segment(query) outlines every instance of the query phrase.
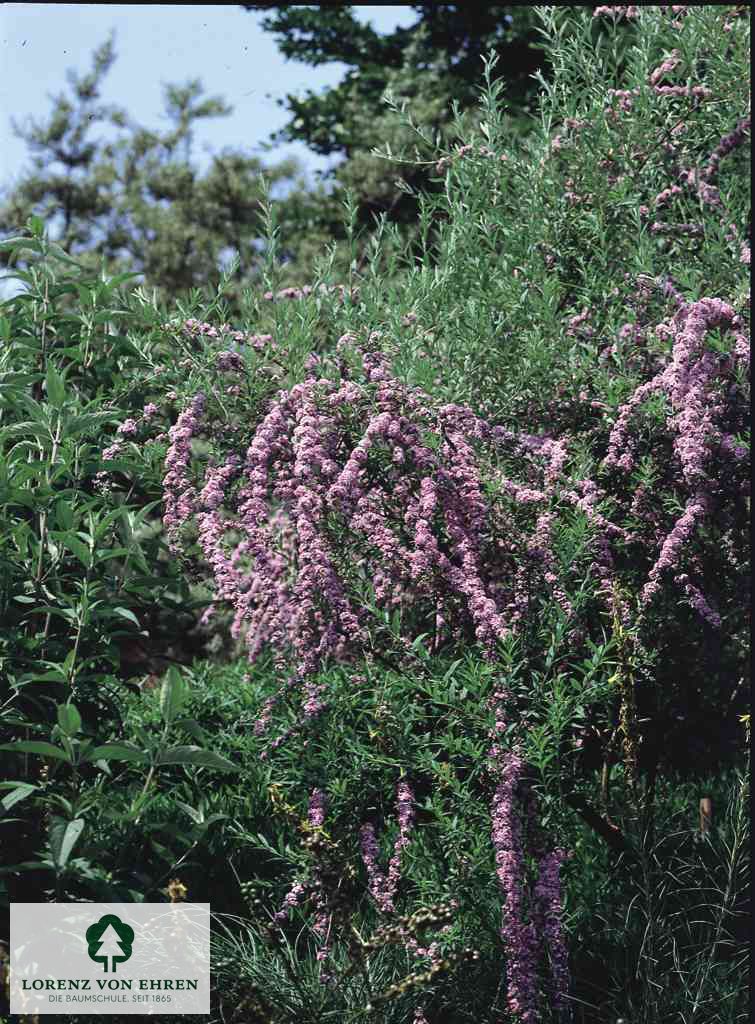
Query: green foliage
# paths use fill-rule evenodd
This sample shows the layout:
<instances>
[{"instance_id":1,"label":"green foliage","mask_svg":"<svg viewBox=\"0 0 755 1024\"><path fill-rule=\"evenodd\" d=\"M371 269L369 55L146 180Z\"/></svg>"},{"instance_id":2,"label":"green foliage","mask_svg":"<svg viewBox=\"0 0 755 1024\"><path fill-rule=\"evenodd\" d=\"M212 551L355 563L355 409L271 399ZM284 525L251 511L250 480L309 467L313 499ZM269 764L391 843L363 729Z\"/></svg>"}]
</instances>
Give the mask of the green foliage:
<instances>
[{"instance_id":1,"label":"green foliage","mask_svg":"<svg viewBox=\"0 0 755 1024\"><path fill-rule=\"evenodd\" d=\"M140 412L155 393L151 359L164 363L169 352L164 339L152 340L151 325L139 317L139 305L124 309L124 278L93 274L45 237L39 221L29 221L30 236L11 238L1 245L10 262L23 259L26 269L14 271L24 290L2 304L3 349L0 366L0 672L4 685L1 713L4 775L13 784L3 803L6 813L22 799L31 810L23 821L8 820L17 827L17 842L4 845L4 877L11 877L11 893L27 891L27 883L10 866L11 859L34 873L32 886L42 884L39 872L55 874L54 891L60 892L68 872L89 870L76 853L97 804L81 792L82 779L94 775L93 792L100 792L111 758L145 761L144 753L132 746L102 742L119 717L125 681L133 672L134 650L145 664L166 665L178 624L194 622L197 599L168 558L159 525L159 458L145 462L136 444L120 461L114 486L102 482L104 438L116 439L117 425ZM197 764L195 751L181 747L170 756ZM180 658L187 656L180 644L171 651ZM167 379L181 371L167 369Z\"/></svg>"}]
</instances>

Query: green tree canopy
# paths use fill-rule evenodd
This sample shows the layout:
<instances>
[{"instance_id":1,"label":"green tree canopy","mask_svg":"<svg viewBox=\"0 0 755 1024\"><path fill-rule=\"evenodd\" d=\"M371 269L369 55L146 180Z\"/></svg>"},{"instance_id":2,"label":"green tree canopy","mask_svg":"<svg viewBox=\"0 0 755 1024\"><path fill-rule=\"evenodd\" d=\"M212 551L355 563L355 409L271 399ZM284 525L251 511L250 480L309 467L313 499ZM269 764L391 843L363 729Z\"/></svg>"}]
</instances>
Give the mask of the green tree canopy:
<instances>
[{"instance_id":1,"label":"green tree canopy","mask_svg":"<svg viewBox=\"0 0 755 1024\"><path fill-rule=\"evenodd\" d=\"M379 215L398 225L405 241L412 241L417 235L418 191L436 192L440 185L433 158L436 138L448 146L458 139L457 113L471 129L474 120L482 73L482 56L494 53L498 58L495 75L506 82L507 114L512 135L519 135L531 127L536 91L533 72L546 69L532 8L520 5L410 5L417 17L413 25L382 34L356 17L353 6L241 5L249 11L263 11L262 26L273 34L283 56L314 67L338 61L348 67L340 83L318 93L308 89L303 96L289 94L278 101L292 115L272 141L301 141L319 155L342 156L342 161L326 175L333 187L333 199L317 206L315 236L343 240L345 236L340 195L345 186L356 197L357 225L366 231L361 240L364 245ZM411 129L399 112L404 103L420 132Z\"/></svg>"},{"instance_id":2,"label":"green tree canopy","mask_svg":"<svg viewBox=\"0 0 755 1024\"><path fill-rule=\"evenodd\" d=\"M414 25L383 34L357 20L352 6L242 5L246 10L267 11L261 21L264 28L274 34L281 54L314 67L339 61L349 68L341 83L318 94L309 89L303 98L290 94L279 102L290 110L292 118L277 135L278 140L300 140L322 155L341 154L347 157L374 144L365 131L367 118L359 119L357 111L376 113L394 72L413 70L417 92L434 90L441 75L444 85L445 116L451 116L451 100L456 100L463 110L475 104L482 72L480 55L493 51L499 57L497 76L506 79L508 101L516 112L529 111L535 91L531 75L544 66L544 52L538 48L533 9L522 5L475 5L453 4L409 5L418 15Z\"/></svg>"}]
</instances>

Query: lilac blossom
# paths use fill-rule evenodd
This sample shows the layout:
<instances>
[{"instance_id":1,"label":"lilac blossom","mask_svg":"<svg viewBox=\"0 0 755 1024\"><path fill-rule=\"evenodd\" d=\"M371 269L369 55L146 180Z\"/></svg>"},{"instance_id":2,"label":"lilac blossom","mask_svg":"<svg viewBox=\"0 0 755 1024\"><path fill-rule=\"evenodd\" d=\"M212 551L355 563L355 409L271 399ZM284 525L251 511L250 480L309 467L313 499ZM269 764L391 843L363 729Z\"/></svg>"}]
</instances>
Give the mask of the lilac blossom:
<instances>
[{"instance_id":1,"label":"lilac blossom","mask_svg":"<svg viewBox=\"0 0 755 1024\"><path fill-rule=\"evenodd\" d=\"M612 17L617 20L624 18L628 20L633 20L639 18L639 7L632 5L628 6L610 5L604 5L593 8L592 17Z\"/></svg>"},{"instance_id":2,"label":"lilac blossom","mask_svg":"<svg viewBox=\"0 0 755 1024\"><path fill-rule=\"evenodd\" d=\"M512 753L501 758L500 777L492 802L492 840L495 853L496 872L503 899L501 934L507 956L507 1005L523 1024L534 1024L539 1019L538 976L539 944L534 922L525 922L525 869L521 825L515 803L515 794L525 766L518 755Z\"/></svg>"},{"instance_id":3,"label":"lilac blossom","mask_svg":"<svg viewBox=\"0 0 755 1024\"><path fill-rule=\"evenodd\" d=\"M681 60L680 50L674 49L669 57L668 57L652 71L649 77L649 84L654 86L668 73L672 71L677 67Z\"/></svg>"},{"instance_id":4,"label":"lilac blossom","mask_svg":"<svg viewBox=\"0 0 755 1024\"><path fill-rule=\"evenodd\" d=\"M296 881L285 897L280 910L275 913L273 920L279 924L283 922L287 919L289 910L296 907L302 900L307 891L306 884Z\"/></svg>"},{"instance_id":5,"label":"lilac blossom","mask_svg":"<svg viewBox=\"0 0 755 1024\"><path fill-rule=\"evenodd\" d=\"M648 603L660 588L663 573L673 568L678 564L682 551L705 512L705 505L696 496L688 502L683 514L679 517L672 530L664 540L659 556L649 573L648 580L643 589L641 595L643 603Z\"/></svg>"},{"instance_id":6,"label":"lilac blossom","mask_svg":"<svg viewBox=\"0 0 755 1024\"><path fill-rule=\"evenodd\" d=\"M134 419L130 418L122 422L117 429L117 433L124 437L133 437L137 435L138 429L137 423Z\"/></svg>"},{"instance_id":7,"label":"lilac blossom","mask_svg":"<svg viewBox=\"0 0 755 1024\"><path fill-rule=\"evenodd\" d=\"M196 491L189 478L189 468L191 457L191 439L196 433L204 413L206 402L204 394L199 393L192 401L189 407L179 417L177 422L169 431L170 444L165 462L167 472L163 480L165 510L163 520L172 550L176 550L178 529L194 514L196 501Z\"/></svg>"},{"instance_id":8,"label":"lilac blossom","mask_svg":"<svg viewBox=\"0 0 755 1024\"><path fill-rule=\"evenodd\" d=\"M565 851L557 849L544 854L539 861L539 876L533 891L536 918L548 952L553 983L553 1006L563 1020L569 1013L568 995L570 983L568 956L563 929L562 914L562 903L563 899L560 880L560 869L566 857Z\"/></svg>"},{"instance_id":9,"label":"lilac blossom","mask_svg":"<svg viewBox=\"0 0 755 1024\"><path fill-rule=\"evenodd\" d=\"M408 783L404 780L398 783L397 805L397 816L399 824L399 834L395 842L387 877L378 867L379 849L375 827L367 822L360 830L360 841L362 858L367 872L369 890L380 910L385 914L395 911L394 900L399 880L402 851L408 846L414 819L413 802L413 793Z\"/></svg>"}]
</instances>

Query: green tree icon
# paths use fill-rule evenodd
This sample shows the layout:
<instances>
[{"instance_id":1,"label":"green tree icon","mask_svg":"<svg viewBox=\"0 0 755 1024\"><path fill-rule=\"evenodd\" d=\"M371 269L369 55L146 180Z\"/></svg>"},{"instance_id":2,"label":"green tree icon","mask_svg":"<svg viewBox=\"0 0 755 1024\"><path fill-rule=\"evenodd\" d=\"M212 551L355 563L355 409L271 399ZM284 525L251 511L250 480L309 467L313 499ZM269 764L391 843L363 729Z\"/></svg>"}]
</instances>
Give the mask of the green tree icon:
<instances>
[{"instance_id":1,"label":"green tree icon","mask_svg":"<svg viewBox=\"0 0 755 1024\"><path fill-rule=\"evenodd\" d=\"M93 961L103 963L105 972L108 972L108 961L110 961L110 971L115 972L117 963L126 961L132 956L132 945L134 938L134 931L129 925L123 922L115 915L107 914L102 917L87 929L86 938L88 945L88 955Z\"/></svg>"}]
</instances>

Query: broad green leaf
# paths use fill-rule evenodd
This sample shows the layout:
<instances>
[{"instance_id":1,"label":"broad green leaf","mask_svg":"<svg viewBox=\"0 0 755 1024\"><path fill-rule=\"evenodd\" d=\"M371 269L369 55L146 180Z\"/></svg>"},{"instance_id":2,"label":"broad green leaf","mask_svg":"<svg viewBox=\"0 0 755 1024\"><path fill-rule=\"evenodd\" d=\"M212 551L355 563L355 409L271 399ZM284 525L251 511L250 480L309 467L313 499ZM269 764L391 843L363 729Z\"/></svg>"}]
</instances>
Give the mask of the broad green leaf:
<instances>
[{"instance_id":1,"label":"broad green leaf","mask_svg":"<svg viewBox=\"0 0 755 1024\"><path fill-rule=\"evenodd\" d=\"M69 858L70 854L84 827L84 820L80 818L67 822L55 817L51 823L49 831L49 842L53 860L56 867L60 869L64 868Z\"/></svg>"},{"instance_id":2,"label":"broad green leaf","mask_svg":"<svg viewBox=\"0 0 755 1024\"><path fill-rule=\"evenodd\" d=\"M92 556L90 549L72 532L66 531L50 531L50 536L60 541L67 549L71 551L82 564L87 568L91 568Z\"/></svg>"},{"instance_id":3,"label":"broad green leaf","mask_svg":"<svg viewBox=\"0 0 755 1024\"><path fill-rule=\"evenodd\" d=\"M45 423L30 421L24 421L24 422L13 424L3 428L1 434L6 437L31 436L39 438L50 439L50 433L49 428Z\"/></svg>"},{"instance_id":4,"label":"broad green leaf","mask_svg":"<svg viewBox=\"0 0 755 1024\"><path fill-rule=\"evenodd\" d=\"M62 531L68 531L73 528L74 520L72 507L69 502L63 499L59 499L56 503L55 508L56 520Z\"/></svg>"},{"instance_id":5,"label":"broad green leaf","mask_svg":"<svg viewBox=\"0 0 755 1024\"><path fill-rule=\"evenodd\" d=\"M105 423L114 421L116 417L111 412L98 412L86 413L79 415L73 416L66 422L66 433L68 437L74 437L92 430L102 427Z\"/></svg>"},{"instance_id":6,"label":"broad green leaf","mask_svg":"<svg viewBox=\"0 0 755 1024\"><path fill-rule=\"evenodd\" d=\"M67 753L62 749L44 741L18 741L1 745L0 749L24 753L32 753L47 757L62 760L70 763L70 759Z\"/></svg>"},{"instance_id":7,"label":"broad green leaf","mask_svg":"<svg viewBox=\"0 0 755 1024\"><path fill-rule=\"evenodd\" d=\"M38 674L32 673L26 674L18 679L17 683L18 687L29 683L42 682L55 682L63 684L67 682L67 676L59 670L52 670L47 672Z\"/></svg>"},{"instance_id":8,"label":"broad green leaf","mask_svg":"<svg viewBox=\"0 0 755 1024\"><path fill-rule=\"evenodd\" d=\"M223 771L238 771L237 766L217 753L195 746L176 746L166 750L158 757L157 765L191 765L212 768Z\"/></svg>"},{"instance_id":9,"label":"broad green leaf","mask_svg":"<svg viewBox=\"0 0 755 1024\"><path fill-rule=\"evenodd\" d=\"M74 736L80 731L82 722L80 714L77 709L73 704L64 704L57 707L57 716L58 724L62 732L67 736Z\"/></svg>"},{"instance_id":10,"label":"broad green leaf","mask_svg":"<svg viewBox=\"0 0 755 1024\"><path fill-rule=\"evenodd\" d=\"M39 788L38 786L24 782L18 783L4 783L2 787L9 786L15 787L0 800L0 804L6 812L12 807L26 798Z\"/></svg>"},{"instance_id":11,"label":"broad green leaf","mask_svg":"<svg viewBox=\"0 0 755 1024\"><path fill-rule=\"evenodd\" d=\"M184 703L188 694L188 688L186 683L177 667L172 665L168 670L162 684L160 698L160 711L165 724L172 722Z\"/></svg>"}]
</instances>

